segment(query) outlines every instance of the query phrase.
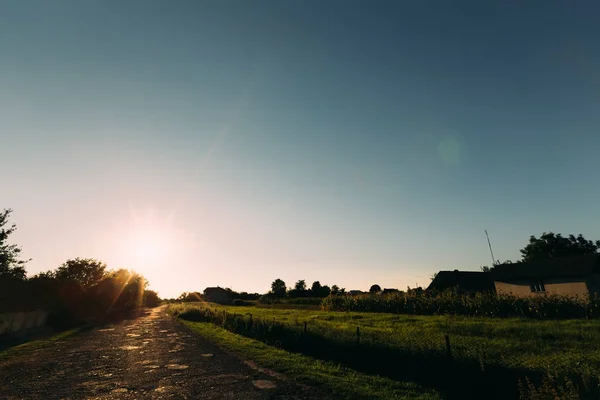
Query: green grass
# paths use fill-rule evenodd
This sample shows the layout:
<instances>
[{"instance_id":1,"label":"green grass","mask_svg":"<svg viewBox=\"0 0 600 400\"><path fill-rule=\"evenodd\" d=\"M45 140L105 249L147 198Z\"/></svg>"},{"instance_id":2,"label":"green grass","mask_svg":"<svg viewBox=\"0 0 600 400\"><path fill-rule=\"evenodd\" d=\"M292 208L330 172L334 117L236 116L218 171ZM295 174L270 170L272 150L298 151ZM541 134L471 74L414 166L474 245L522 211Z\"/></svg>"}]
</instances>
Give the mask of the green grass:
<instances>
[{"instance_id":1,"label":"green grass","mask_svg":"<svg viewBox=\"0 0 600 400\"><path fill-rule=\"evenodd\" d=\"M244 315L252 314L253 318L272 320L302 327L306 321L308 329L329 337L352 336L360 326L362 342L379 343L391 348L412 350L445 351L445 335L449 335L453 357L476 360L490 364L554 374L567 374L574 373L596 377L600 377L600 320L573 319L557 321L516 318L499 319L495 318L450 316L425 316L356 312L338 312L311 310L221 306L210 303L211 308ZM205 305L175 305L171 307L205 307Z\"/></svg>"},{"instance_id":2,"label":"green grass","mask_svg":"<svg viewBox=\"0 0 600 400\"><path fill-rule=\"evenodd\" d=\"M64 331L50 337L42 339L34 340L0 351L0 360L3 360L13 356L22 355L37 349L49 346L55 342L70 337L80 332L85 328L78 328Z\"/></svg>"},{"instance_id":3,"label":"green grass","mask_svg":"<svg viewBox=\"0 0 600 400\"><path fill-rule=\"evenodd\" d=\"M299 381L335 394L337 398L352 399L436 399L440 398L435 392L422 388L415 384L396 381L382 377L366 375L330 362L326 362L275 348L258 341L237 335L209 323L183 321L184 324L190 327L197 333L223 348L234 352L246 359L252 360L262 367L271 369ZM249 307L237 307L245 310Z\"/></svg>"}]
</instances>

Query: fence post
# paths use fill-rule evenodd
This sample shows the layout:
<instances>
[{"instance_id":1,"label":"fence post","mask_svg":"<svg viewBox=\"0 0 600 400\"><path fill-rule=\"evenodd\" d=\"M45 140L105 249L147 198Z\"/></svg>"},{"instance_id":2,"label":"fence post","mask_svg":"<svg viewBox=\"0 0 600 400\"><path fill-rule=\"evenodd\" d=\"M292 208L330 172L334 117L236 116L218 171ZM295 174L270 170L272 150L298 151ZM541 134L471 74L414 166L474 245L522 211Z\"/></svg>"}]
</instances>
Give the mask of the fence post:
<instances>
[{"instance_id":1,"label":"fence post","mask_svg":"<svg viewBox=\"0 0 600 400\"><path fill-rule=\"evenodd\" d=\"M360 345L360 328L361 327L357 326L356 331L356 344L359 345Z\"/></svg>"},{"instance_id":2,"label":"fence post","mask_svg":"<svg viewBox=\"0 0 600 400\"><path fill-rule=\"evenodd\" d=\"M307 332L307 321L305 321L304 324L304 329L303 333L306 334Z\"/></svg>"},{"instance_id":3,"label":"fence post","mask_svg":"<svg viewBox=\"0 0 600 400\"><path fill-rule=\"evenodd\" d=\"M446 334L445 337L446 349L447 355L449 359L452 359L452 354L450 340L449 335Z\"/></svg>"},{"instance_id":4,"label":"fence post","mask_svg":"<svg viewBox=\"0 0 600 400\"><path fill-rule=\"evenodd\" d=\"M482 372L485 372L485 365L487 361L487 355L485 351L482 353L481 364L481 368Z\"/></svg>"}]
</instances>

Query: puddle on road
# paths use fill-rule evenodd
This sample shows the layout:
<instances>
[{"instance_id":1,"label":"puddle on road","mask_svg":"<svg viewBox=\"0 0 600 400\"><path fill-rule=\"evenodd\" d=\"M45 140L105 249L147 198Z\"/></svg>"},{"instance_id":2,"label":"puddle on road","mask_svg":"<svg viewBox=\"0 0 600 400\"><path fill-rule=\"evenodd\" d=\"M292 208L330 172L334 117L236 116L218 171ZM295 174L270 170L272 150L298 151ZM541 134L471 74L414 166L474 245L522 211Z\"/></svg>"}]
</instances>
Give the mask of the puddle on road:
<instances>
[{"instance_id":1,"label":"puddle on road","mask_svg":"<svg viewBox=\"0 0 600 400\"><path fill-rule=\"evenodd\" d=\"M98 332L104 332L115 331L115 328L107 328L103 329L99 329Z\"/></svg>"},{"instance_id":2,"label":"puddle on road","mask_svg":"<svg viewBox=\"0 0 600 400\"><path fill-rule=\"evenodd\" d=\"M215 355L211 353L205 353L200 355L203 357L208 357L206 358L214 357Z\"/></svg>"},{"instance_id":3,"label":"puddle on road","mask_svg":"<svg viewBox=\"0 0 600 400\"><path fill-rule=\"evenodd\" d=\"M274 382L266 380L254 380L252 382L255 387L259 389L272 389L276 388L276 384Z\"/></svg>"},{"instance_id":4,"label":"puddle on road","mask_svg":"<svg viewBox=\"0 0 600 400\"><path fill-rule=\"evenodd\" d=\"M130 333L125 336L132 337L139 337L142 335L138 334Z\"/></svg>"},{"instance_id":5,"label":"puddle on road","mask_svg":"<svg viewBox=\"0 0 600 400\"><path fill-rule=\"evenodd\" d=\"M127 393L129 390L126 388L119 388L112 390L111 393Z\"/></svg>"}]
</instances>

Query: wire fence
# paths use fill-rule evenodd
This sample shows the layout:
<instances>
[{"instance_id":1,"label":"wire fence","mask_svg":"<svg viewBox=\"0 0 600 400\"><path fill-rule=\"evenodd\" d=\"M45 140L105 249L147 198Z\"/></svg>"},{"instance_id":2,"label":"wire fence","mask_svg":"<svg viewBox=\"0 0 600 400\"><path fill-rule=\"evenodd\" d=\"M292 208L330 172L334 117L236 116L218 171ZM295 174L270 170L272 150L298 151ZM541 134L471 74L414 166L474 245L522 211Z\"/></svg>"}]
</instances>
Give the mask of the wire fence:
<instances>
[{"instance_id":1,"label":"wire fence","mask_svg":"<svg viewBox=\"0 0 600 400\"><path fill-rule=\"evenodd\" d=\"M438 334L419 326L418 320L388 329L361 325L359 321L341 326L321 321L298 321L290 323L271 318L257 318L250 313L241 314L208 308L188 308L178 313L180 317L187 320L212 323L230 331L282 349L341 364L362 372L384 376L397 380L414 381L426 387L432 387L443 393L445 398L560 399L600 399L600 361L595 345L590 343L590 351L585 351L585 343L578 346L558 340L558 336L548 337L542 335L518 342L509 341L502 337L484 337L473 335L468 332ZM586 332L581 332L581 339L586 340Z\"/></svg>"}]
</instances>

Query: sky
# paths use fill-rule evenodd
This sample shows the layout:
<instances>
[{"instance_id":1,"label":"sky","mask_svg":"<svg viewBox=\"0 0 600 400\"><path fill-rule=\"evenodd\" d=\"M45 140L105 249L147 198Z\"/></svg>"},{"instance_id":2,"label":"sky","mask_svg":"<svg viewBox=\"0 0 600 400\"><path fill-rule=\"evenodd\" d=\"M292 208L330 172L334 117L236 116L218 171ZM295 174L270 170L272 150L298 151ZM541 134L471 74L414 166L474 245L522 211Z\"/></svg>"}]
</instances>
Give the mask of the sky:
<instances>
[{"instance_id":1,"label":"sky","mask_svg":"<svg viewBox=\"0 0 600 400\"><path fill-rule=\"evenodd\" d=\"M517 260L529 237L544 232L581 233L589 239L599 239L600 151L600 4L593 1L496 1L302 1L0 0L0 208L13 208L11 219L19 228L10 239L22 247L29 275L57 267L69 258L93 256L112 268L132 268L145 275L163 298L218 285L239 291L266 292L277 277L291 286L299 279L366 291L372 284L401 289L428 284L433 273L440 270L476 270L492 263L484 231L488 229L496 260Z\"/></svg>"}]
</instances>

